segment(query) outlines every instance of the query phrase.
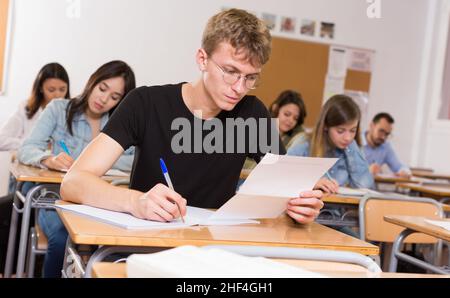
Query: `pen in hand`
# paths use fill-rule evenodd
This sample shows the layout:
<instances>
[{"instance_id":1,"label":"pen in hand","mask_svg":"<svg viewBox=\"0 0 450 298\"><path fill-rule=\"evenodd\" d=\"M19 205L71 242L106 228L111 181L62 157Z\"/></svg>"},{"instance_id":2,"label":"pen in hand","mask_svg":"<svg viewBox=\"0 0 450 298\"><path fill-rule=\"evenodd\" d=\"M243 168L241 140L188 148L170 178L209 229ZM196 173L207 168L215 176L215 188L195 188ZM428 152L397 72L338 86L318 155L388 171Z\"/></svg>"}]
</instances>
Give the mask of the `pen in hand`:
<instances>
[{"instance_id":1,"label":"pen in hand","mask_svg":"<svg viewBox=\"0 0 450 298\"><path fill-rule=\"evenodd\" d=\"M62 140L60 140L59 143L65 153L70 156L71 155L69 150L64 141Z\"/></svg>"},{"instance_id":2,"label":"pen in hand","mask_svg":"<svg viewBox=\"0 0 450 298\"><path fill-rule=\"evenodd\" d=\"M174 188L169 175L168 172L167 168L163 159L161 157L160 160L160 166L167 184L170 189L174 190ZM182 222L185 223L185 221L183 215L182 215L180 206L175 202L174 202L177 206L179 211Z\"/></svg>"}]
</instances>

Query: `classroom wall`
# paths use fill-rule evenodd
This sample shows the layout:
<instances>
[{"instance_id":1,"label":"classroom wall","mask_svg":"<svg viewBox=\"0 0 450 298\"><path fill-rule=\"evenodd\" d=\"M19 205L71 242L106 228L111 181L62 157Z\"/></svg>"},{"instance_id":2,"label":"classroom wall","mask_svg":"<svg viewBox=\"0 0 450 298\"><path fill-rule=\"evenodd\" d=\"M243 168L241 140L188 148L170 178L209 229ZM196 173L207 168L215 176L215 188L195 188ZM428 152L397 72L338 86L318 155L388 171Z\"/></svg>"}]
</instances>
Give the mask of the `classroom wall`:
<instances>
[{"instance_id":1,"label":"classroom wall","mask_svg":"<svg viewBox=\"0 0 450 298\"><path fill-rule=\"evenodd\" d=\"M67 68L72 82L71 93L75 95L80 92L90 74L101 64L112 59L125 59L136 71L138 85L146 85L193 80L199 75L194 60L194 54L200 42L202 30L207 19L223 7L240 7L257 13L268 12L276 14L336 23L336 34L333 43L376 50L376 61L373 72L369 108L370 117L380 110L391 112L397 121L393 145L406 163L410 163L413 147L413 128L416 118L419 99L418 91L424 46L427 12L434 1L412 0L396 0L382 1L381 19L369 19L366 14L368 3L363 0L248 0L244 1L206 0L185 1L181 0L152 1L146 0L81 0L80 18L69 18L66 13L72 1L50 0L15 0L11 46L6 92L5 96L0 96L0 126L13 112L19 103L28 96L33 79L42 65L51 61L58 61ZM282 34L275 35L306 39L299 34ZM318 37L307 40L324 41Z\"/></svg>"},{"instance_id":2,"label":"classroom wall","mask_svg":"<svg viewBox=\"0 0 450 298\"><path fill-rule=\"evenodd\" d=\"M425 57L424 61L426 71L422 72L424 85L422 90L423 94L422 101L419 106L423 115L423 120L418 130L417 137L419 146L415 146L414 157L419 162L417 163L434 169L438 172L445 173L450 173L450 162L448 153L450 150L450 120L438 120L439 111L441 107L443 86L444 68L449 49L447 49L449 33L450 7L450 2L446 0L434 0L436 5L430 14L430 34L427 34L429 49L425 51Z\"/></svg>"}]
</instances>

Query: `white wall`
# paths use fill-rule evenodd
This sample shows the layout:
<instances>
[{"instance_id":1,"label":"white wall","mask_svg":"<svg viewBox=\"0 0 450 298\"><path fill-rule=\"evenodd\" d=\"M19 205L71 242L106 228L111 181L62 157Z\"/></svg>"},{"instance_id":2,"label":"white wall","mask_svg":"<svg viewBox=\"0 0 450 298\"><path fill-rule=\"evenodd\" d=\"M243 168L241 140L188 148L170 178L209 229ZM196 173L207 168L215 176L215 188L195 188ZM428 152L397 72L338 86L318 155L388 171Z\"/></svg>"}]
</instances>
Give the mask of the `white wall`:
<instances>
[{"instance_id":1,"label":"white wall","mask_svg":"<svg viewBox=\"0 0 450 298\"><path fill-rule=\"evenodd\" d=\"M418 164L433 168L439 172L450 173L450 160L449 156L450 148L450 120L438 120L439 109L441 102L444 66L446 57L447 45L447 40L449 35L450 11L450 1L444 0L435 0L437 4L433 14L433 19L429 36L431 47L427 54L425 61L427 67L424 73L424 97L422 107L424 117L421 131L415 153Z\"/></svg>"},{"instance_id":2,"label":"white wall","mask_svg":"<svg viewBox=\"0 0 450 298\"><path fill-rule=\"evenodd\" d=\"M101 64L112 59L122 59L128 62L136 72L138 85L145 85L194 80L198 74L194 61L194 54L200 42L202 29L208 18L223 7L240 7L257 13L268 12L276 14L336 23L336 35L333 43L376 50L376 61L373 73L369 111L369 117L382 110L392 113L397 122L393 144L406 163L412 160L414 126L419 100L418 90L422 63L427 13L432 2L420 0L382 0L382 19L369 19L366 14L368 3L364 0L248 0L244 1L198 0L193 1L175 0L156 1L142 0L81 0L81 14L79 19L71 19L66 16L68 2L59 0L15 0L12 40L6 90L6 94L0 97L0 125L14 111L18 103L28 97L33 79L41 66L51 61L57 61L63 64L69 72L72 85L71 91L74 96L81 90L90 74ZM301 38L300 34L294 34L294 38ZM320 41L319 37L312 40Z\"/></svg>"}]
</instances>

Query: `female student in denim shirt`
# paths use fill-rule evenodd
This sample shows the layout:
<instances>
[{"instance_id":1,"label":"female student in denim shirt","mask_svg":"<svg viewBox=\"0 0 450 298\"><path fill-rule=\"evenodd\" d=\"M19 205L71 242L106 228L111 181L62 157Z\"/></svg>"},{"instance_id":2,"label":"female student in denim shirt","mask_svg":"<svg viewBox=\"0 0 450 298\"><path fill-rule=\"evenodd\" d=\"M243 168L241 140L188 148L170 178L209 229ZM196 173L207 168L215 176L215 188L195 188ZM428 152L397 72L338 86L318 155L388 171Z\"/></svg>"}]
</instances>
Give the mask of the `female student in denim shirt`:
<instances>
[{"instance_id":1,"label":"female student in denim shirt","mask_svg":"<svg viewBox=\"0 0 450 298\"><path fill-rule=\"evenodd\" d=\"M326 157L339 158L335 165L327 172L334 180L324 177L316 183L316 188L322 190L327 193L336 193L339 186L349 186L353 188L372 188L374 185L374 180L369 170L369 166L362 153L360 148L361 144L360 139L360 122L361 116L359 108L355 102L349 97L344 95L335 95L329 99L323 107L318 121L310 138L299 139L287 152L288 155L319 157ZM354 236L356 235L347 229L339 229ZM338 216L340 212L336 210L329 211Z\"/></svg>"},{"instance_id":2,"label":"female student in denim shirt","mask_svg":"<svg viewBox=\"0 0 450 298\"><path fill-rule=\"evenodd\" d=\"M111 113L121 100L130 91L135 88L135 78L132 69L125 63L121 61L112 61L100 67L90 78L82 94L78 97L71 100L61 99L53 100L43 112L34 129L19 150L18 155L19 161L25 164L62 171L68 170L90 141L98 135L107 122ZM41 209L39 215L39 223L48 239L48 248L44 263L44 277L60 277L63 261L67 233L55 210ZM114 168L131 172L133 157L133 150L127 150L115 164ZM70 155L66 153L60 141L65 142ZM47 152L49 141L52 145L52 153Z\"/></svg>"},{"instance_id":3,"label":"female student in denim shirt","mask_svg":"<svg viewBox=\"0 0 450 298\"><path fill-rule=\"evenodd\" d=\"M350 97L343 95L335 95L328 100L322 109L319 119L313 132L310 138L300 139L288 150L288 155L319 157L328 157L339 158L335 165L327 173L341 186L347 185L354 188L372 188L374 185L374 180L370 173L368 164L364 157L360 148L360 109ZM330 190L338 191L335 189L326 188L325 191ZM326 177L321 180L328 180Z\"/></svg>"}]
</instances>

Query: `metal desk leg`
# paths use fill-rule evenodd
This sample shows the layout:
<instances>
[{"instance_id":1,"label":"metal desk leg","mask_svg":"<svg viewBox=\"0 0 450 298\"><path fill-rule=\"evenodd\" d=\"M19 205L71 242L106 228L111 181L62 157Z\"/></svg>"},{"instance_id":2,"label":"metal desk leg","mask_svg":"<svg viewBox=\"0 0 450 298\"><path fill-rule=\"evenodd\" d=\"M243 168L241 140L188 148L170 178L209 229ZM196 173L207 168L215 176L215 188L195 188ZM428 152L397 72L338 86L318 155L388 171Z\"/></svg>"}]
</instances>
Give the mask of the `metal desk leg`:
<instances>
[{"instance_id":1,"label":"metal desk leg","mask_svg":"<svg viewBox=\"0 0 450 298\"><path fill-rule=\"evenodd\" d=\"M401 252L401 247L406 237L413 233L417 233L419 232L409 229L404 229L399 235L394 242L392 251L390 264L389 268L389 272L397 272L398 259L400 259L417 266L436 273L441 274L448 274L448 272L436 266L429 264L418 259L410 256Z\"/></svg>"},{"instance_id":2,"label":"metal desk leg","mask_svg":"<svg viewBox=\"0 0 450 298\"><path fill-rule=\"evenodd\" d=\"M117 253L130 253L128 254L137 253L153 253L161 251L167 248L153 247L138 247L116 246L102 246L95 251L89 259L88 263L87 263L85 272L84 277L87 278L91 278L93 265L97 262L100 262L110 255Z\"/></svg>"},{"instance_id":3,"label":"metal desk leg","mask_svg":"<svg viewBox=\"0 0 450 298\"><path fill-rule=\"evenodd\" d=\"M32 198L36 192L40 191L43 188L47 185L37 185L32 188L26 195L24 203L21 229L18 255L17 264L16 274L18 278L22 278L23 276L26 258L27 246L29 227L30 217L32 205ZM19 192L17 196L22 196Z\"/></svg>"},{"instance_id":4,"label":"metal desk leg","mask_svg":"<svg viewBox=\"0 0 450 298\"><path fill-rule=\"evenodd\" d=\"M7 254L6 258L5 267L4 278L10 278L12 274L12 270L14 261L15 253L16 237L18 225L19 215L22 212L17 207L19 201L16 194L17 191L20 191L23 183L19 181L15 187L14 194L11 217L10 227L8 239Z\"/></svg>"}]
</instances>

